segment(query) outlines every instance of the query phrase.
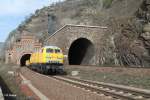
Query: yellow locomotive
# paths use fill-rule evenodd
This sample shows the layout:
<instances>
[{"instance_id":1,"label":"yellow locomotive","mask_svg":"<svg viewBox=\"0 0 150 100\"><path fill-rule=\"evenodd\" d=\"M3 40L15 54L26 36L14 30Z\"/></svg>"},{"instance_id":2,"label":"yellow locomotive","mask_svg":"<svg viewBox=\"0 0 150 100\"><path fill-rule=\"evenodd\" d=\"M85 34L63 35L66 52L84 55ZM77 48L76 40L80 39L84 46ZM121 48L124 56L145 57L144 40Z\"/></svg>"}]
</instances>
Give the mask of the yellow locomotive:
<instances>
[{"instance_id":1,"label":"yellow locomotive","mask_svg":"<svg viewBox=\"0 0 150 100\"><path fill-rule=\"evenodd\" d=\"M55 73L53 72L63 72L64 55L63 55L62 51L59 47L55 46L46 46L42 48L41 49L39 52L32 53L30 59L26 61L26 65L31 68L31 69L36 70L39 72L47 74L47 73L51 72Z\"/></svg>"}]
</instances>

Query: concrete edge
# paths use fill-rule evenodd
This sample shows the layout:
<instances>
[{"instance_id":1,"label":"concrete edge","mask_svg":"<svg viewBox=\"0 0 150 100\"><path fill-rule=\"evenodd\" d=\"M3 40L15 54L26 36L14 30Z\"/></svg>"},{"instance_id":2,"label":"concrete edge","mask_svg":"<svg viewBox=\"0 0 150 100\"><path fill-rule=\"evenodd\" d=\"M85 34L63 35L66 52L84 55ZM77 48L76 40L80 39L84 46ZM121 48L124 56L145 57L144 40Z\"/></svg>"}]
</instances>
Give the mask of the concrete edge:
<instances>
[{"instance_id":1,"label":"concrete edge","mask_svg":"<svg viewBox=\"0 0 150 100\"><path fill-rule=\"evenodd\" d=\"M4 98L1 87L0 88L0 100L4 100Z\"/></svg>"},{"instance_id":2,"label":"concrete edge","mask_svg":"<svg viewBox=\"0 0 150 100\"><path fill-rule=\"evenodd\" d=\"M40 99L41 100L49 100L49 98L47 97L36 88L30 83L32 82L27 82L26 85L37 95ZM28 80L21 74L19 74L20 76L23 80L24 81L30 81Z\"/></svg>"}]
</instances>

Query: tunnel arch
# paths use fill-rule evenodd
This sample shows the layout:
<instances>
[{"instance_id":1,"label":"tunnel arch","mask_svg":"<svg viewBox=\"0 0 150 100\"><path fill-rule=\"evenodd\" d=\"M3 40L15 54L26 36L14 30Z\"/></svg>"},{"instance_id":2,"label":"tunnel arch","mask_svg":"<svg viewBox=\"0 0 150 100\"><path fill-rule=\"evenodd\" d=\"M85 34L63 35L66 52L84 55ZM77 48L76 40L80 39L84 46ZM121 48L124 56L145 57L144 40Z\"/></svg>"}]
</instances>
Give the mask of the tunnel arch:
<instances>
[{"instance_id":1,"label":"tunnel arch","mask_svg":"<svg viewBox=\"0 0 150 100\"><path fill-rule=\"evenodd\" d=\"M71 45L69 49L68 58L69 64L72 65L89 65L91 60L93 57L95 53L93 52L95 52L93 43L89 40L85 38L80 38L76 40L71 44Z\"/></svg>"},{"instance_id":2,"label":"tunnel arch","mask_svg":"<svg viewBox=\"0 0 150 100\"><path fill-rule=\"evenodd\" d=\"M26 64L26 60L29 60L31 55L32 54L24 54L20 59L20 66L25 66Z\"/></svg>"}]
</instances>

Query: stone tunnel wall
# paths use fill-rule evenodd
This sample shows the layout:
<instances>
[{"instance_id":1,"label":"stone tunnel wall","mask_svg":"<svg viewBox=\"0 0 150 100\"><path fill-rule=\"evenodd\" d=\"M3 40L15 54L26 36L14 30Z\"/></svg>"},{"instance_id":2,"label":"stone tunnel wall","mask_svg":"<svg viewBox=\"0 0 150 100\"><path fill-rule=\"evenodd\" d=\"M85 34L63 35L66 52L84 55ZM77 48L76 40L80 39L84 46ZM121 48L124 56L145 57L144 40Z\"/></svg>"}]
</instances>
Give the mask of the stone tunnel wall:
<instances>
[{"instance_id":1,"label":"stone tunnel wall","mask_svg":"<svg viewBox=\"0 0 150 100\"><path fill-rule=\"evenodd\" d=\"M5 55L5 61L6 65L8 63L18 64L16 65L21 65L21 59L24 55L29 54L30 54L37 51L42 47L42 43L40 43L38 39L34 36L30 35L22 34L22 35L19 39L19 41L14 41L13 45L11 45L11 47L6 50ZM25 60L26 60L25 58L24 62L25 64Z\"/></svg>"},{"instance_id":2,"label":"stone tunnel wall","mask_svg":"<svg viewBox=\"0 0 150 100\"><path fill-rule=\"evenodd\" d=\"M62 48L64 54L68 56L69 57L65 58L65 64L86 65L107 65L105 66L114 65L118 65L118 62L115 51L114 36L114 34L106 27L95 26L75 25L67 25L63 27L50 36L45 39L44 44L45 45L54 45L59 47ZM11 46L13 47L9 49L6 51L6 63L11 63L20 64L21 62L20 63L22 56L23 56L27 54L31 54L32 52L37 51L41 48L42 44L43 43L39 43L39 41L34 38L34 36L23 35L20 39L20 41L15 43Z\"/></svg>"},{"instance_id":3,"label":"stone tunnel wall","mask_svg":"<svg viewBox=\"0 0 150 100\"><path fill-rule=\"evenodd\" d=\"M46 39L44 44L47 45L54 45L58 46L63 49L64 54L67 55L69 54L69 51L72 44L75 41L79 39L86 39L90 41L93 44L94 48L94 52L92 51L94 56L91 57L93 58L88 58L91 60L87 63L83 64L84 65L99 65L112 64L117 63L115 56L114 48L113 39L110 32L109 31L107 27L94 26L90 26L74 25L67 25L61 28L61 29L57 31L52 35ZM66 58L65 60L65 64L69 64L69 58ZM76 54L78 54L77 52Z\"/></svg>"}]
</instances>

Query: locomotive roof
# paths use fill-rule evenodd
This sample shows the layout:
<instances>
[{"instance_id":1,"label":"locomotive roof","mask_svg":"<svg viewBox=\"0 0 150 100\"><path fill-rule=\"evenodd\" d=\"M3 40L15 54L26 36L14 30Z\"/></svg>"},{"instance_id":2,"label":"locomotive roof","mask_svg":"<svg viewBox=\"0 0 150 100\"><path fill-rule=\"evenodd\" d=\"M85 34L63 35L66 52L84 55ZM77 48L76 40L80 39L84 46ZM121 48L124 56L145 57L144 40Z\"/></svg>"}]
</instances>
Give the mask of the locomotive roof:
<instances>
[{"instance_id":1,"label":"locomotive roof","mask_svg":"<svg viewBox=\"0 0 150 100\"><path fill-rule=\"evenodd\" d=\"M50 48L57 49L61 49L59 47L55 46L44 46L44 48Z\"/></svg>"}]
</instances>

